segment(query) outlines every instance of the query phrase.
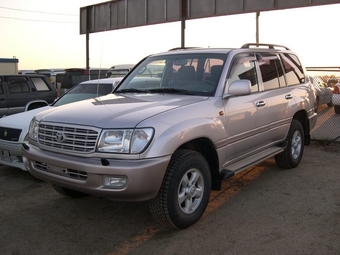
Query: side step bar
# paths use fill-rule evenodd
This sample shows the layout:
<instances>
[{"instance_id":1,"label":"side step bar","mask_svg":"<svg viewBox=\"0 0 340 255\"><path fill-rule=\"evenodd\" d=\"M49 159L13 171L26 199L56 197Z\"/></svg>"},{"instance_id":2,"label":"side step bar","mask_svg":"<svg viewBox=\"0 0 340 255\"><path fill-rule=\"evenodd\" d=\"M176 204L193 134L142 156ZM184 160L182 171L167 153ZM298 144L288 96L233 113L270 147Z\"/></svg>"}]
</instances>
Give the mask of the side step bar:
<instances>
[{"instance_id":1,"label":"side step bar","mask_svg":"<svg viewBox=\"0 0 340 255\"><path fill-rule=\"evenodd\" d=\"M283 146L277 147L271 147L249 157L243 159L237 162L227 166L227 168L222 170L220 173L221 179L222 180L228 179L238 172L239 172L246 169L271 157L283 151L287 145L287 143L285 143L281 145Z\"/></svg>"}]
</instances>

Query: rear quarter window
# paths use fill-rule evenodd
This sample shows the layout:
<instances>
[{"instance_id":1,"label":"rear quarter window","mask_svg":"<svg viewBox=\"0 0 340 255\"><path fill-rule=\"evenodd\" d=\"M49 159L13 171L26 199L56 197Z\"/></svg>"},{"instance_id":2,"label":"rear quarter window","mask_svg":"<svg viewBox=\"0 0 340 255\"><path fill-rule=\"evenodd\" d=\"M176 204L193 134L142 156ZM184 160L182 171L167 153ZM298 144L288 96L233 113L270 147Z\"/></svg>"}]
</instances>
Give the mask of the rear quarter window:
<instances>
[{"instance_id":1,"label":"rear quarter window","mask_svg":"<svg viewBox=\"0 0 340 255\"><path fill-rule=\"evenodd\" d=\"M305 77L303 69L301 64L299 60L296 55L290 54L281 54L281 58L286 76L287 85L290 86L300 84L305 82Z\"/></svg>"},{"instance_id":2,"label":"rear quarter window","mask_svg":"<svg viewBox=\"0 0 340 255\"><path fill-rule=\"evenodd\" d=\"M37 91L50 91L51 89L47 84L44 79L37 77L33 77L35 78L31 78L32 81Z\"/></svg>"}]
</instances>

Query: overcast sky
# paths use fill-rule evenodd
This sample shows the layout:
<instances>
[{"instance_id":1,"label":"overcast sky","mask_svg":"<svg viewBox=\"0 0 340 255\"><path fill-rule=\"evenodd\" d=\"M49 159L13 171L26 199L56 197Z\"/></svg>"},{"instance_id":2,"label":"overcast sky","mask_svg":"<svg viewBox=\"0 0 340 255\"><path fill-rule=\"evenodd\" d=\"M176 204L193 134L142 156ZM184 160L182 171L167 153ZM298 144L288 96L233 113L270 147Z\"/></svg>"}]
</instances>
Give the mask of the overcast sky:
<instances>
[{"instance_id":1,"label":"overcast sky","mask_svg":"<svg viewBox=\"0 0 340 255\"><path fill-rule=\"evenodd\" d=\"M86 67L86 37L79 34L79 13L81 7L100 3L106 1L84 0L61 0L57 1L45 0L0 0L0 25L1 29L0 58L11 58L16 57L19 61L19 69L59 68L80 67ZM339 22L340 4L266 12L261 12L259 21L260 27L260 43L272 43L284 45L295 51L300 57L305 66L340 66L339 59ZM175 47L179 47L181 43L181 22L172 23L133 28L90 34L90 67L109 67L116 64L125 64L136 63L141 59L149 54L161 52ZM256 41L256 18L255 13L219 17L186 21L185 40L186 46L209 47L240 47L245 43Z\"/></svg>"}]
</instances>

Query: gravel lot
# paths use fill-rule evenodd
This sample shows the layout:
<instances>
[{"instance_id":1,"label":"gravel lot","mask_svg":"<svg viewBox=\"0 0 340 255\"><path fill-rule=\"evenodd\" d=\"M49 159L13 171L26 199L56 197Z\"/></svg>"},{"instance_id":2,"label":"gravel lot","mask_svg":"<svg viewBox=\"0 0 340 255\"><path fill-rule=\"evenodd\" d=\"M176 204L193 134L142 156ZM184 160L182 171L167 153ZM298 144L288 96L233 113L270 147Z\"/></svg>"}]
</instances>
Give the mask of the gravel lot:
<instances>
[{"instance_id":1,"label":"gravel lot","mask_svg":"<svg viewBox=\"0 0 340 255\"><path fill-rule=\"evenodd\" d=\"M212 192L207 211L200 221L188 229L179 231L163 228L155 223L148 208L148 202L134 203L121 203L90 196L80 199L72 199L58 195L47 183L34 179L29 173L10 167L0 166L0 255L45 254L98 254L103 255L138 254L248 254L324 254L331 255L340 253L340 144L333 144L325 146L314 144L305 148L304 157L299 167L291 170L282 170L276 166L274 160L270 159L235 176L223 183L224 187L220 192Z\"/></svg>"}]
</instances>

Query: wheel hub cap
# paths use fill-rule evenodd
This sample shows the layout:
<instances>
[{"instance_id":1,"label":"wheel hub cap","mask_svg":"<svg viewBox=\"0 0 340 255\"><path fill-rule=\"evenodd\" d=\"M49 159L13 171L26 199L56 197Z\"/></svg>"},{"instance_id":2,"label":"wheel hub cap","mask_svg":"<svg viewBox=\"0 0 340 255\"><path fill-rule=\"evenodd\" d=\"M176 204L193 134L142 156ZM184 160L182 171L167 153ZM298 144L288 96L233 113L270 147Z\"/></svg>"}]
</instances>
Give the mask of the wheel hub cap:
<instances>
[{"instance_id":1,"label":"wheel hub cap","mask_svg":"<svg viewBox=\"0 0 340 255\"><path fill-rule=\"evenodd\" d=\"M194 197L196 194L196 187L193 185L189 187L187 193L190 195L188 196Z\"/></svg>"}]
</instances>

